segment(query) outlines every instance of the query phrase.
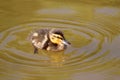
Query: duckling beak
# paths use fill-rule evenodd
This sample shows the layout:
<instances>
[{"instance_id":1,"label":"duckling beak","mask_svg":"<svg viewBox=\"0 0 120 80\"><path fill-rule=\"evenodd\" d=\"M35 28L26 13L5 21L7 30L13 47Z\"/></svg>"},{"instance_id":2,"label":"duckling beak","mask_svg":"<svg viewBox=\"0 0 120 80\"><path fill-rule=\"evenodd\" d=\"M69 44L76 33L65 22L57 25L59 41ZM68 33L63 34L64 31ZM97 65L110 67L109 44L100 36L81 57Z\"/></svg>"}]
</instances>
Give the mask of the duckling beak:
<instances>
[{"instance_id":1,"label":"duckling beak","mask_svg":"<svg viewBox=\"0 0 120 80\"><path fill-rule=\"evenodd\" d=\"M69 41L64 40L62 40L62 43L68 46L71 44L68 42Z\"/></svg>"}]
</instances>

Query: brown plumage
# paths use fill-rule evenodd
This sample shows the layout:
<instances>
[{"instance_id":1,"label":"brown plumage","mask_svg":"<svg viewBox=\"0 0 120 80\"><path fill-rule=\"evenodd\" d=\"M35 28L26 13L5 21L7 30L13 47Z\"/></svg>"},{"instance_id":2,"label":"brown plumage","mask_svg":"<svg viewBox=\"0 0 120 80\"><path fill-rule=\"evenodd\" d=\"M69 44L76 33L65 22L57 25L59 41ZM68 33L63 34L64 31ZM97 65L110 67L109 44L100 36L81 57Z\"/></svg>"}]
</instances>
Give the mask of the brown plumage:
<instances>
[{"instance_id":1,"label":"brown plumage","mask_svg":"<svg viewBox=\"0 0 120 80\"><path fill-rule=\"evenodd\" d=\"M63 32L57 29L39 29L41 30L37 30L32 33L30 37L30 39L32 43L32 44L34 47L34 53L38 53L38 49L42 49L50 51L60 51L66 49L68 45L69 45L71 44L67 41L66 40L63 33L61 33Z\"/></svg>"}]
</instances>

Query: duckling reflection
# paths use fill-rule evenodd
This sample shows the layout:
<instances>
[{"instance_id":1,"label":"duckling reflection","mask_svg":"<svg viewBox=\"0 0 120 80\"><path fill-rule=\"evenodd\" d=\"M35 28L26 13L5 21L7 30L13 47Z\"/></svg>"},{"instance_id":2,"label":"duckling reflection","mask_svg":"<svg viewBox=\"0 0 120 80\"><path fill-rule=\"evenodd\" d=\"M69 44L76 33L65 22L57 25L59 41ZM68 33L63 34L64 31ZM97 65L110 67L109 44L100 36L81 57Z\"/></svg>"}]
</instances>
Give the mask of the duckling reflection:
<instances>
[{"instance_id":1,"label":"duckling reflection","mask_svg":"<svg viewBox=\"0 0 120 80\"><path fill-rule=\"evenodd\" d=\"M71 45L70 44L65 38L63 33L61 33L63 32L57 29L39 29L41 30L37 30L31 34L30 38L33 46L34 48L34 53L38 53L38 49L41 49L49 51L59 51L64 50L68 47L67 46Z\"/></svg>"}]
</instances>

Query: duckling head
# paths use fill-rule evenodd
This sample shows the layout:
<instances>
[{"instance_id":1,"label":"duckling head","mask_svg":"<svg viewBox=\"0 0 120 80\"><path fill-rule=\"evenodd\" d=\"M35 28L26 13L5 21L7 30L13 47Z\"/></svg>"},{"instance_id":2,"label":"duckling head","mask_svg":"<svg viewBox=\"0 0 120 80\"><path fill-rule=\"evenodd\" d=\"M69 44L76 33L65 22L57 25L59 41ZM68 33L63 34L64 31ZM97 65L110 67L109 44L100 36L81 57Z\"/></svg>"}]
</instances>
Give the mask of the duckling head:
<instances>
[{"instance_id":1,"label":"duckling head","mask_svg":"<svg viewBox=\"0 0 120 80\"><path fill-rule=\"evenodd\" d=\"M55 44L60 45L67 45L67 46L71 44L65 39L65 38L62 32L62 31L56 29L52 29L49 34L50 41Z\"/></svg>"}]
</instances>

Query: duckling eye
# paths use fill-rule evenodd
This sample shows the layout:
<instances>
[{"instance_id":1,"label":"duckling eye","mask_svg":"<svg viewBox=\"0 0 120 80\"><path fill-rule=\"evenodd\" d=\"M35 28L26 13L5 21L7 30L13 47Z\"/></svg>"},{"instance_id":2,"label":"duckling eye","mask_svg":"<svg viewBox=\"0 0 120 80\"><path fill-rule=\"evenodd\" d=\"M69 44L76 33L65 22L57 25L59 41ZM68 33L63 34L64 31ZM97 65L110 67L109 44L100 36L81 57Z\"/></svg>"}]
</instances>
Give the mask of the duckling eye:
<instances>
[{"instance_id":1,"label":"duckling eye","mask_svg":"<svg viewBox=\"0 0 120 80\"><path fill-rule=\"evenodd\" d=\"M57 36L57 38L62 39L62 38Z\"/></svg>"},{"instance_id":2,"label":"duckling eye","mask_svg":"<svg viewBox=\"0 0 120 80\"><path fill-rule=\"evenodd\" d=\"M53 34L52 37L53 38L61 39L62 40L64 38L59 35Z\"/></svg>"},{"instance_id":3,"label":"duckling eye","mask_svg":"<svg viewBox=\"0 0 120 80\"><path fill-rule=\"evenodd\" d=\"M56 36L54 36L55 38L62 39L62 37Z\"/></svg>"}]
</instances>

